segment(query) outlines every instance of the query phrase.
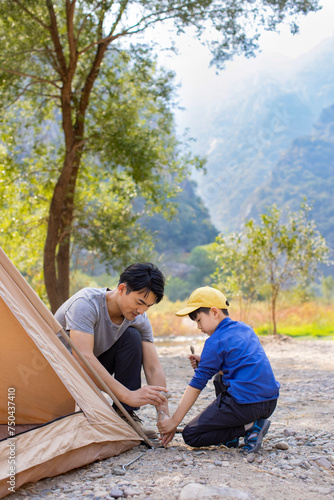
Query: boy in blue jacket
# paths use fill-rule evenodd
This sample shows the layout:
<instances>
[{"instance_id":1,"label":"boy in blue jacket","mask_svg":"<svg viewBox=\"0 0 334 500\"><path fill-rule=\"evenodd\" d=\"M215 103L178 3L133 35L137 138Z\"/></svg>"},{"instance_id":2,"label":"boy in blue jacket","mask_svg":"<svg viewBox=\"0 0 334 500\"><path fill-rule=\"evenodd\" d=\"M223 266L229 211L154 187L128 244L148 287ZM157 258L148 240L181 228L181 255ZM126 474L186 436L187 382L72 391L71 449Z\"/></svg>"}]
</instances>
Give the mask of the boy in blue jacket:
<instances>
[{"instance_id":1,"label":"boy in blue jacket","mask_svg":"<svg viewBox=\"0 0 334 500\"><path fill-rule=\"evenodd\" d=\"M171 418L160 419L158 423L162 443L165 447L174 436L176 429L199 396L201 391L212 377L216 393L216 399L184 428L183 437L186 444L195 447L214 445L224 445L228 447L239 447L239 437L244 437L244 452L253 454L260 448L263 438L268 431L270 424L268 419L276 407L280 384L276 381L269 361L256 335L249 325L230 319L228 311L229 304L222 292L210 287L203 287L195 290L190 296L186 307L175 314L181 316L189 315L192 320L196 321L198 328L209 336L205 343L201 356L193 355L188 357L194 369L198 363L193 377L186 389L177 410Z\"/></svg>"}]
</instances>

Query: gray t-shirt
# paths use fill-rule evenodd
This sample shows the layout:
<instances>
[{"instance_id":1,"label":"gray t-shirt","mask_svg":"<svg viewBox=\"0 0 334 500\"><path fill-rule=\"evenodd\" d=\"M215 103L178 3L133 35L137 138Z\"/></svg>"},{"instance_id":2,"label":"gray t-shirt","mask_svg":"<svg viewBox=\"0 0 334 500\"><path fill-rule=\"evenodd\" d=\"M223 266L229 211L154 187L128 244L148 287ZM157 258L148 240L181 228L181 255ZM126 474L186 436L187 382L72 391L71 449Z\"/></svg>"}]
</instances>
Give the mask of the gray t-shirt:
<instances>
[{"instance_id":1,"label":"gray t-shirt","mask_svg":"<svg viewBox=\"0 0 334 500\"><path fill-rule=\"evenodd\" d=\"M146 313L140 314L132 321L124 319L121 325L117 325L112 322L107 311L106 294L109 288L84 288L68 299L55 313L55 317L66 331L76 330L94 335L94 355L98 356L109 349L121 336L128 327L132 326L138 330L141 336L143 341L153 342L153 333L151 325ZM61 333L58 337L62 340Z\"/></svg>"}]
</instances>

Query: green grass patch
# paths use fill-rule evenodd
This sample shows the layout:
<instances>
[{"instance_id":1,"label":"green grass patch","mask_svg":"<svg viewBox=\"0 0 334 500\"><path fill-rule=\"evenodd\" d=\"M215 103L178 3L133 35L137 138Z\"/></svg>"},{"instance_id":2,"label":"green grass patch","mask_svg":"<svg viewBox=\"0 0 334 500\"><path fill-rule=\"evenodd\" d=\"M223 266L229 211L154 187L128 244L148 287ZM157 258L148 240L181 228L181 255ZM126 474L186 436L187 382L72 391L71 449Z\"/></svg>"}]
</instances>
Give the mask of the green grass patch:
<instances>
[{"instance_id":1,"label":"green grass patch","mask_svg":"<svg viewBox=\"0 0 334 500\"><path fill-rule=\"evenodd\" d=\"M325 338L334 339L334 324L326 324L311 323L307 324L299 325L294 325L278 326L278 334L285 335L298 338L304 337L309 338L309 337L318 338ZM262 325L254 329L258 335L267 335L272 333L268 325Z\"/></svg>"}]
</instances>

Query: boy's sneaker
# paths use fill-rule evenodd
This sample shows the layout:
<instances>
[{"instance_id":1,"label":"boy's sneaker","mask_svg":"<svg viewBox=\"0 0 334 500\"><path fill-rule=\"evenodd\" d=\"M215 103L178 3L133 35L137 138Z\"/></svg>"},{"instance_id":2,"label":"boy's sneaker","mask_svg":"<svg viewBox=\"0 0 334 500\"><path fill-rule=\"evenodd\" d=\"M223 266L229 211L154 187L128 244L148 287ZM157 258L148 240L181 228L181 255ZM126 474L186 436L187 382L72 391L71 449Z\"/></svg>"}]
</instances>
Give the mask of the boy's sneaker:
<instances>
[{"instance_id":1,"label":"boy's sneaker","mask_svg":"<svg viewBox=\"0 0 334 500\"><path fill-rule=\"evenodd\" d=\"M231 440L224 443L222 444L225 446L229 448L238 448L239 444L239 439L240 438L236 437L235 438Z\"/></svg>"},{"instance_id":2,"label":"boy's sneaker","mask_svg":"<svg viewBox=\"0 0 334 500\"><path fill-rule=\"evenodd\" d=\"M253 453L257 451L261 447L262 441L264 437L268 431L270 426L270 421L266 419L260 419L255 421L254 425L247 431L244 437L245 445L242 449L247 453Z\"/></svg>"}]
</instances>

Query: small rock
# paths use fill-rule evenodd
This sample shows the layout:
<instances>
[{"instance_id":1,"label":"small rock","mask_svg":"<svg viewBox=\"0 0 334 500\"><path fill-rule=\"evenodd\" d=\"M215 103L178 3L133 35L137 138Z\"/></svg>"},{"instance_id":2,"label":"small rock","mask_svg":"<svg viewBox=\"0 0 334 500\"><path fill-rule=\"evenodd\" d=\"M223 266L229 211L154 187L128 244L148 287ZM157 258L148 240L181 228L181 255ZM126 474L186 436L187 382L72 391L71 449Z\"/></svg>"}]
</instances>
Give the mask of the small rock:
<instances>
[{"instance_id":1,"label":"small rock","mask_svg":"<svg viewBox=\"0 0 334 500\"><path fill-rule=\"evenodd\" d=\"M310 491L318 493L322 495L327 495L331 493L331 487L312 487L311 486Z\"/></svg>"},{"instance_id":2,"label":"small rock","mask_svg":"<svg viewBox=\"0 0 334 500\"><path fill-rule=\"evenodd\" d=\"M222 461L216 460L214 462L215 467L216 466L222 466Z\"/></svg>"},{"instance_id":3,"label":"small rock","mask_svg":"<svg viewBox=\"0 0 334 500\"><path fill-rule=\"evenodd\" d=\"M137 495L140 495L141 492L139 490L129 487L131 488L128 488L124 489L124 495L126 498L129 497Z\"/></svg>"},{"instance_id":4,"label":"small rock","mask_svg":"<svg viewBox=\"0 0 334 500\"><path fill-rule=\"evenodd\" d=\"M287 428L285 429L284 430L284 436L287 437L293 436L297 433L294 430Z\"/></svg>"},{"instance_id":5,"label":"small rock","mask_svg":"<svg viewBox=\"0 0 334 500\"><path fill-rule=\"evenodd\" d=\"M67 484L64 482L59 482L57 485L58 488L63 488L61 489L66 488L67 488Z\"/></svg>"},{"instance_id":6,"label":"small rock","mask_svg":"<svg viewBox=\"0 0 334 500\"><path fill-rule=\"evenodd\" d=\"M293 466L300 466L300 468L303 464L303 460L299 459L293 459L291 460L290 461L290 465Z\"/></svg>"},{"instance_id":7,"label":"small rock","mask_svg":"<svg viewBox=\"0 0 334 500\"><path fill-rule=\"evenodd\" d=\"M295 398L291 397L284 397L283 399L283 403L287 403L292 404L296 403L299 401Z\"/></svg>"},{"instance_id":8,"label":"small rock","mask_svg":"<svg viewBox=\"0 0 334 500\"><path fill-rule=\"evenodd\" d=\"M190 483L185 486L181 491L179 496L179 500L201 500L202 498L206 498L213 499L211 498L221 497L226 499L247 500L251 500L249 494L243 491L234 489L226 486L219 487L207 486L197 483Z\"/></svg>"},{"instance_id":9,"label":"small rock","mask_svg":"<svg viewBox=\"0 0 334 500\"><path fill-rule=\"evenodd\" d=\"M94 498L102 498L108 496L109 494L108 492L104 490L99 490L101 491L94 492Z\"/></svg>"},{"instance_id":10,"label":"small rock","mask_svg":"<svg viewBox=\"0 0 334 500\"><path fill-rule=\"evenodd\" d=\"M328 469L332 467L332 463L324 457L323 457L316 460L317 464Z\"/></svg>"},{"instance_id":11,"label":"small rock","mask_svg":"<svg viewBox=\"0 0 334 500\"><path fill-rule=\"evenodd\" d=\"M289 445L288 443L284 441L281 441L275 444L275 448L282 450L287 450L289 449Z\"/></svg>"},{"instance_id":12,"label":"small rock","mask_svg":"<svg viewBox=\"0 0 334 500\"><path fill-rule=\"evenodd\" d=\"M253 463L255 459L255 455L256 454L252 453L248 455L247 458L247 462L249 463Z\"/></svg>"},{"instance_id":13,"label":"small rock","mask_svg":"<svg viewBox=\"0 0 334 500\"><path fill-rule=\"evenodd\" d=\"M124 496L124 491L119 488L116 487L111 490L110 489L109 495L112 497L116 498L120 498Z\"/></svg>"}]
</instances>

